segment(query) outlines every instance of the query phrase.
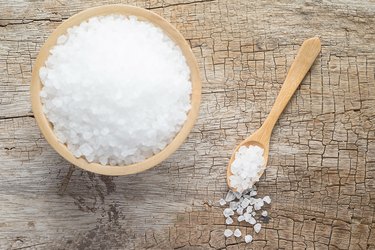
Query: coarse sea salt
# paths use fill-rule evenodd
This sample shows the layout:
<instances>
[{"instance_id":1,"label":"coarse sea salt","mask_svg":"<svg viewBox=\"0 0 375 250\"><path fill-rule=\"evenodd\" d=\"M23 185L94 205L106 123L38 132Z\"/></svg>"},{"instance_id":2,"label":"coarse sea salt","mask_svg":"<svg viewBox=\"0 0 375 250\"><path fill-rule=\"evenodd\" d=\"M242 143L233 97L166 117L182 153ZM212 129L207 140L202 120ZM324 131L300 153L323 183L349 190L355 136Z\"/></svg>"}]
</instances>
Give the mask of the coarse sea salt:
<instances>
[{"instance_id":1,"label":"coarse sea salt","mask_svg":"<svg viewBox=\"0 0 375 250\"><path fill-rule=\"evenodd\" d=\"M225 199L226 202L230 202L234 200L235 198L236 200L236 197L234 193L235 192L229 191L226 196Z\"/></svg>"},{"instance_id":2,"label":"coarse sea salt","mask_svg":"<svg viewBox=\"0 0 375 250\"><path fill-rule=\"evenodd\" d=\"M251 213L253 208L252 206L248 206L246 209L246 213Z\"/></svg>"},{"instance_id":3,"label":"coarse sea salt","mask_svg":"<svg viewBox=\"0 0 375 250\"><path fill-rule=\"evenodd\" d=\"M247 213L245 213L244 216L246 222L250 222L249 221L252 217L252 215Z\"/></svg>"},{"instance_id":4,"label":"coarse sea salt","mask_svg":"<svg viewBox=\"0 0 375 250\"><path fill-rule=\"evenodd\" d=\"M234 236L236 237L240 237L242 234L240 230L238 229L237 228L234 232Z\"/></svg>"},{"instance_id":5,"label":"coarse sea salt","mask_svg":"<svg viewBox=\"0 0 375 250\"><path fill-rule=\"evenodd\" d=\"M242 215L238 216L238 219L236 219L240 222L245 220L245 217Z\"/></svg>"},{"instance_id":6,"label":"coarse sea salt","mask_svg":"<svg viewBox=\"0 0 375 250\"><path fill-rule=\"evenodd\" d=\"M226 204L226 201L224 199L220 199L219 202L220 205L222 206Z\"/></svg>"},{"instance_id":7,"label":"coarse sea salt","mask_svg":"<svg viewBox=\"0 0 375 250\"><path fill-rule=\"evenodd\" d=\"M52 124L54 132L60 142L67 145L68 149L77 157L84 157L90 162L114 165L126 165L142 161L164 149L179 131L186 120L191 104L192 85L190 79L190 71L181 50L161 29L146 21L140 21L135 17L128 17L120 15L108 15L110 16L93 17L77 26L68 29L67 33L59 37L44 66L40 69L39 74L43 87L40 94L45 115Z\"/></svg>"},{"instance_id":8,"label":"coarse sea salt","mask_svg":"<svg viewBox=\"0 0 375 250\"><path fill-rule=\"evenodd\" d=\"M234 213L232 209L228 208L227 208L225 209L224 209L223 213L225 217L228 217L234 215Z\"/></svg>"},{"instance_id":9,"label":"coarse sea salt","mask_svg":"<svg viewBox=\"0 0 375 250\"><path fill-rule=\"evenodd\" d=\"M256 211L261 209L264 204L263 200L259 199L261 200L257 201L254 205L254 210L256 210Z\"/></svg>"},{"instance_id":10,"label":"coarse sea salt","mask_svg":"<svg viewBox=\"0 0 375 250\"><path fill-rule=\"evenodd\" d=\"M233 211L237 209L239 205L239 202L232 202L234 201L230 202L230 209L234 210Z\"/></svg>"},{"instance_id":11,"label":"coarse sea salt","mask_svg":"<svg viewBox=\"0 0 375 250\"><path fill-rule=\"evenodd\" d=\"M256 224L256 221L254 217L250 217L248 221L247 222L252 225Z\"/></svg>"},{"instance_id":12,"label":"coarse sea salt","mask_svg":"<svg viewBox=\"0 0 375 250\"><path fill-rule=\"evenodd\" d=\"M237 190L237 192L241 193L245 190L251 188L252 183L259 181L259 177L258 173L265 167L264 164L265 163L263 155L264 151L262 147L250 145L249 147L245 146L241 146L235 155L235 158L230 167L232 175L229 178L231 187ZM250 193L250 196L255 196L257 192L253 192L253 194Z\"/></svg>"},{"instance_id":13,"label":"coarse sea salt","mask_svg":"<svg viewBox=\"0 0 375 250\"><path fill-rule=\"evenodd\" d=\"M245 242L248 243L252 242L253 238L251 235L247 235L243 238L245 238Z\"/></svg>"},{"instance_id":14,"label":"coarse sea salt","mask_svg":"<svg viewBox=\"0 0 375 250\"><path fill-rule=\"evenodd\" d=\"M233 223L233 219L231 217L227 217L226 222L227 225L229 225Z\"/></svg>"},{"instance_id":15,"label":"coarse sea salt","mask_svg":"<svg viewBox=\"0 0 375 250\"><path fill-rule=\"evenodd\" d=\"M272 203L271 202L271 198L269 196L265 196L263 199L264 202L268 204Z\"/></svg>"},{"instance_id":16,"label":"coarse sea salt","mask_svg":"<svg viewBox=\"0 0 375 250\"><path fill-rule=\"evenodd\" d=\"M225 224L230 225L240 225L246 223L252 225L254 233L259 233L262 227L261 222L268 223L268 218L266 221L264 217L268 217L268 212L265 210L259 210L266 204L270 204L271 200L269 196L265 196L262 198L257 198L256 186L254 185L253 187L245 189L243 192L232 192L230 189L226 195L226 200L229 201L230 199L229 205L227 202L228 207L224 209L223 213L226 218ZM242 234L239 228L234 231L227 229L224 232L225 237L229 237L233 235L236 237L241 237ZM249 243L253 241L253 236L248 234L244 236L245 242ZM235 216L237 216L237 219L235 223ZM236 215L234 212L235 209Z\"/></svg>"},{"instance_id":17,"label":"coarse sea salt","mask_svg":"<svg viewBox=\"0 0 375 250\"><path fill-rule=\"evenodd\" d=\"M241 206L243 208L247 208L249 206L250 202L250 200L246 198L242 201Z\"/></svg>"},{"instance_id":18,"label":"coarse sea salt","mask_svg":"<svg viewBox=\"0 0 375 250\"><path fill-rule=\"evenodd\" d=\"M259 233L261 229L261 224L258 223L254 225L254 231L257 233Z\"/></svg>"},{"instance_id":19,"label":"coarse sea salt","mask_svg":"<svg viewBox=\"0 0 375 250\"><path fill-rule=\"evenodd\" d=\"M225 229L224 234L225 237L229 237L233 235L233 231L229 229Z\"/></svg>"},{"instance_id":20,"label":"coarse sea salt","mask_svg":"<svg viewBox=\"0 0 375 250\"><path fill-rule=\"evenodd\" d=\"M238 215L242 215L243 213L243 208L242 207L238 207L236 211Z\"/></svg>"}]
</instances>

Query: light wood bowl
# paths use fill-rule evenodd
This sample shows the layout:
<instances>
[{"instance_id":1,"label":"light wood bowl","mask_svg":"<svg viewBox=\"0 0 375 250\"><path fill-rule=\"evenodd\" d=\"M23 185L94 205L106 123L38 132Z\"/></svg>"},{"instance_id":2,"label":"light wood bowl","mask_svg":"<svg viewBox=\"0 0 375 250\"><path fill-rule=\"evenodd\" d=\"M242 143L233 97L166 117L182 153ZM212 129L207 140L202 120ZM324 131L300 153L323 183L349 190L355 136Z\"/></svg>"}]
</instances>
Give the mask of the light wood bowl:
<instances>
[{"instance_id":1,"label":"light wood bowl","mask_svg":"<svg viewBox=\"0 0 375 250\"><path fill-rule=\"evenodd\" d=\"M168 21L156 14L147 10L141 8L125 5L109 5L87 9L73 16L57 27L47 40L41 49L34 65L32 74L31 93L32 109L37 123L41 131L48 142L58 153L68 161L77 166L88 171L100 174L117 176L118 175L126 175L138 173L146 170L155 166L164 160L177 150L184 141L190 132L198 116L201 94L201 83L198 66L195 58L188 44L184 38ZM42 103L39 95L42 88L42 84L39 77L39 70L45 63L49 55L49 51L56 43L59 36L65 34L68 28L75 26L88 19L95 16L102 16L111 14L119 14L129 16L137 16L139 20L148 21L159 27L181 48L191 72L192 91L191 100L191 109L188 114L186 122L176 136L162 151L141 162L124 166L117 166L103 165L96 163L90 163L82 157L77 158L67 149L66 145L59 142L53 131L53 126L47 119L42 110Z\"/></svg>"}]
</instances>

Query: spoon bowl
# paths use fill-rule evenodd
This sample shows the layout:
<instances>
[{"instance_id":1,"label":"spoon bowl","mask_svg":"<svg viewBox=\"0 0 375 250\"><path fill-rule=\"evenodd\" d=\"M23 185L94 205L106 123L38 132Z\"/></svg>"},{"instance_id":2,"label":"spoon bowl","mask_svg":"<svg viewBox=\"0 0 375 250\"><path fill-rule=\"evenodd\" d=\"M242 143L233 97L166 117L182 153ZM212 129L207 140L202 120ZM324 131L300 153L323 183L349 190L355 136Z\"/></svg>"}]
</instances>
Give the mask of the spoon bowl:
<instances>
[{"instance_id":1,"label":"spoon bowl","mask_svg":"<svg viewBox=\"0 0 375 250\"><path fill-rule=\"evenodd\" d=\"M313 64L321 49L320 39L317 36L304 41L289 71L272 108L268 116L261 127L254 133L239 144L235 149L231 157L227 167L227 184L232 190L237 191L230 183L230 178L233 174L231 171L231 166L235 158L236 153L241 146L248 146L252 145L261 147L264 151L263 155L264 159L264 167L257 173L257 177L254 183L249 183L251 187L262 176L267 165L269 152L269 144L272 131L279 117L283 111L296 90Z\"/></svg>"},{"instance_id":2,"label":"spoon bowl","mask_svg":"<svg viewBox=\"0 0 375 250\"><path fill-rule=\"evenodd\" d=\"M238 152L239 148L243 146L249 147L250 146L256 146L260 147L264 149L263 158L264 156L264 166L257 174L258 178L255 179L259 179L263 174L267 165L269 152L269 140L268 142L258 141L257 138L254 138L256 134L254 134L249 137L243 141L235 148L234 152L231 157L227 168L227 177L228 175L227 182L228 186L231 187L230 182L230 178L229 178L232 174L231 169L230 167L235 159L236 152ZM250 183L251 186L255 184L255 180L254 182Z\"/></svg>"}]
</instances>

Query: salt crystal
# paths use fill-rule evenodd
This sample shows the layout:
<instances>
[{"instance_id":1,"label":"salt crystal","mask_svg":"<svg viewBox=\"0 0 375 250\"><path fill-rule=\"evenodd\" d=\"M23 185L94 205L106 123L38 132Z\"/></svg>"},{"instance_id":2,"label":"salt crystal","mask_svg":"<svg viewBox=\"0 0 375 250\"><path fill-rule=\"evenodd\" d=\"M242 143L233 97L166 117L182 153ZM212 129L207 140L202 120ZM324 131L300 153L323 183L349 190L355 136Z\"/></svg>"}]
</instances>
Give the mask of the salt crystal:
<instances>
[{"instance_id":1,"label":"salt crystal","mask_svg":"<svg viewBox=\"0 0 375 250\"><path fill-rule=\"evenodd\" d=\"M248 243L252 242L253 238L251 235L247 235L243 238L245 238L245 242Z\"/></svg>"},{"instance_id":2,"label":"salt crystal","mask_svg":"<svg viewBox=\"0 0 375 250\"><path fill-rule=\"evenodd\" d=\"M102 156L100 157L99 158L99 163L103 165L105 165L109 162L108 161L107 157L103 156Z\"/></svg>"},{"instance_id":3,"label":"salt crystal","mask_svg":"<svg viewBox=\"0 0 375 250\"><path fill-rule=\"evenodd\" d=\"M229 237L233 235L233 231L229 229L225 229L224 234L224 236L228 238Z\"/></svg>"},{"instance_id":4,"label":"salt crystal","mask_svg":"<svg viewBox=\"0 0 375 250\"><path fill-rule=\"evenodd\" d=\"M45 67L41 67L39 71L39 75L42 81L46 81L47 80L47 76L48 72L46 68ZM41 95L42 93L43 92L44 92L44 96L40 96L42 97L46 97L46 92L44 91L41 91Z\"/></svg>"},{"instance_id":5,"label":"salt crystal","mask_svg":"<svg viewBox=\"0 0 375 250\"><path fill-rule=\"evenodd\" d=\"M91 162L94 160L95 156L91 153L92 154L89 154L85 156L88 161Z\"/></svg>"},{"instance_id":6,"label":"salt crystal","mask_svg":"<svg viewBox=\"0 0 375 250\"><path fill-rule=\"evenodd\" d=\"M224 209L223 213L225 217L233 216L234 214L233 210L229 208L225 208L227 209Z\"/></svg>"},{"instance_id":7,"label":"salt crystal","mask_svg":"<svg viewBox=\"0 0 375 250\"><path fill-rule=\"evenodd\" d=\"M252 206L248 206L246 210L246 213L251 213L253 208Z\"/></svg>"},{"instance_id":8,"label":"salt crystal","mask_svg":"<svg viewBox=\"0 0 375 250\"><path fill-rule=\"evenodd\" d=\"M261 229L261 224L258 223L254 225L254 231L257 233L259 233Z\"/></svg>"},{"instance_id":9,"label":"salt crystal","mask_svg":"<svg viewBox=\"0 0 375 250\"><path fill-rule=\"evenodd\" d=\"M231 203L230 201L230 209L235 210L238 208L239 203L237 202L232 201Z\"/></svg>"},{"instance_id":10,"label":"salt crystal","mask_svg":"<svg viewBox=\"0 0 375 250\"><path fill-rule=\"evenodd\" d=\"M256 215L256 214L255 210L254 212L251 213L253 217L254 216Z\"/></svg>"},{"instance_id":11,"label":"salt crystal","mask_svg":"<svg viewBox=\"0 0 375 250\"><path fill-rule=\"evenodd\" d=\"M236 197L234 193L230 190L229 190L225 198L225 201L228 202L229 202L233 201Z\"/></svg>"},{"instance_id":12,"label":"salt crystal","mask_svg":"<svg viewBox=\"0 0 375 250\"><path fill-rule=\"evenodd\" d=\"M254 205L254 210L256 210L256 211L261 209L264 204L262 200L261 202L256 202Z\"/></svg>"},{"instance_id":13,"label":"salt crystal","mask_svg":"<svg viewBox=\"0 0 375 250\"><path fill-rule=\"evenodd\" d=\"M241 231L238 229L237 228L234 232L234 236L238 238L239 237L242 235Z\"/></svg>"},{"instance_id":14,"label":"salt crystal","mask_svg":"<svg viewBox=\"0 0 375 250\"><path fill-rule=\"evenodd\" d=\"M57 43L58 44L60 45L63 44L67 41L68 37L65 35L61 35L59 38L58 36Z\"/></svg>"},{"instance_id":15,"label":"salt crystal","mask_svg":"<svg viewBox=\"0 0 375 250\"><path fill-rule=\"evenodd\" d=\"M92 147L88 144L86 143L82 145L79 148L79 149L82 153L84 155L90 155L93 151Z\"/></svg>"},{"instance_id":16,"label":"salt crystal","mask_svg":"<svg viewBox=\"0 0 375 250\"><path fill-rule=\"evenodd\" d=\"M272 203L271 202L271 198L269 196L265 196L263 199L264 202L268 204Z\"/></svg>"},{"instance_id":17,"label":"salt crystal","mask_svg":"<svg viewBox=\"0 0 375 250\"><path fill-rule=\"evenodd\" d=\"M238 216L237 220L240 222L245 220L245 217L243 215L239 215L241 216Z\"/></svg>"},{"instance_id":18,"label":"salt crystal","mask_svg":"<svg viewBox=\"0 0 375 250\"><path fill-rule=\"evenodd\" d=\"M57 39L57 43L51 50L45 64L38 72L43 86L40 97L43 105L43 112L51 123L55 134L59 134L59 141L66 144L77 157L82 155L87 161L113 165L125 165L142 161L162 150L170 143L186 121L187 115L191 107L191 98L192 86L190 78L190 70L181 49L160 28L149 22L120 15L93 17L77 26L71 28Z\"/></svg>"},{"instance_id":19,"label":"salt crystal","mask_svg":"<svg viewBox=\"0 0 375 250\"><path fill-rule=\"evenodd\" d=\"M245 146L241 146L235 155L235 158L230 167L232 174L229 178L230 183L231 187L235 188L239 193L245 192L246 193L252 188L252 184L258 181L259 177L258 173L264 169L264 165L265 161L263 155L264 150L260 147L251 145L249 147Z\"/></svg>"},{"instance_id":20,"label":"salt crystal","mask_svg":"<svg viewBox=\"0 0 375 250\"><path fill-rule=\"evenodd\" d=\"M256 203L256 199L252 197L248 200L250 200L250 205L254 205Z\"/></svg>"},{"instance_id":21,"label":"salt crystal","mask_svg":"<svg viewBox=\"0 0 375 250\"><path fill-rule=\"evenodd\" d=\"M242 208L246 208L250 203L250 200L246 198L242 201L241 206Z\"/></svg>"},{"instance_id":22,"label":"salt crystal","mask_svg":"<svg viewBox=\"0 0 375 250\"><path fill-rule=\"evenodd\" d=\"M105 136L110 132L108 128L103 128L101 131L101 135Z\"/></svg>"},{"instance_id":23,"label":"salt crystal","mask_svg":"<svg viewBox=\"0 0 375 250\"><path fill-rule=\"evenodd\" d=\"M243 213L243 208L242 207L238 207L236 211L238 215L242 215Z\"/></svg>"},{"instance_id":24,"label":"salt crystal","mask_svg":"<svg viewBox=\"0 0 375 250\"><path fill-rule=\"evenodd\" d=\"M250 214L246 214L244 215L245 221L253 225L254 223L255 225L256 221L254 217Z\"/></svg>"},{"instance_id":25,"label":"salt crystal","mask_svg":"<svg viewBox=\"0 0 375 250\"><path fill-rule=\"evenodd\" d=\"M226 224L228 225L233 223L233 219L230 217L229 216L226 220Z\"/></svg>"},{"instance_id":26,"label":"salt crystal","mask_svg":"<svg viewBox=\"0 0 375 250\"><path fill-rule=\"evenodd\" d=\"M268 212L266 211L264 211L261 213L263 217L267 217L268 216Z\"/></svg>"},{"instance_id":27,"label":"salt crystal","mask_svg":"<svg viewBox=\"0 0 375 250\"><path fill-rule=\"evenodd\" d=\"M251 217L247 222L252 225L256 224L256 221L254 217Z\"/></svg>"},{"instance_id":28,"label":"salt crystal","mask_svg":"<svg viewBox=\"0 0 375 250\"><path fill-rule=\"evenodd\" d=\"M242 195L242 193L240 192L235 192L234 194L237 199L240 199Z\"/></svg>"},{"instance_id":29,"label":"salt crystal","mask_svg":"<svg viewBox=\"0 0 375 250\"><path fill-rule=\"evenodd\" d=\"M252 197L257 195L257 191L254 190L250 192L250 196L252 196Z\"/></svg>"},{"instance_id":30,"label":"salt crystal","mask_svg":"<svg viewBox=\"0 0 375 250\"><path fill-rule=\"evenodd\" d=\"M252 219L252 215L247 213L245 213L244 216L245 221L247 221L247 223L250 219L251 217Z\"/></svg>"},{"instance_id":31,"label":"salt crystal","mask_svg":"<svg viewBox=\"0 0 375 250\"><path fill-rule=\"evenodd\" d=\"M220 206L222 206L226 204L226 201L224 199L220 199L219 202Z\"/></svg>"}]
</instances>

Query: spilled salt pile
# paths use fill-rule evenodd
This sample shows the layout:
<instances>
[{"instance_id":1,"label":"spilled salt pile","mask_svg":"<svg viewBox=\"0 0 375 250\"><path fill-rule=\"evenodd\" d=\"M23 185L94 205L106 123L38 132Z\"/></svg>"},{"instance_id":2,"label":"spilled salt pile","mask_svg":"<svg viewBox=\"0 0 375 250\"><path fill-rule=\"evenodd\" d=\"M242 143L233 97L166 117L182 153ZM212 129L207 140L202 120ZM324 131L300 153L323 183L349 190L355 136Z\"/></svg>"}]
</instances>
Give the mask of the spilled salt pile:
<instances>
[{"instance_id":1,"label":"spilled salt pile","mask_svg":"<svg viewBox=\"0 0 375 250\"><path fill-rule=\"evenodd\" d=\"M59 37L56 46L52 48L45 66L41 68L39 73L43 86L40 96L43 104L43 110L47 118L53 125L54 132L60 142L66 144L69 150L77 157L84 157L90 162L97 162L102 164L121 165L139 162L162 150L171 141L181 128L187 117L187 112L191 109L190 96L192 89L190 78L190 71L180 48L159 28L150 23L138 20L134 17L116 15L92 18L76 27L70 28L66 34Z\"/></svg>"},{"instance_id":2,"label":"spilled salt pile","mask_svg":"<svg viewBox=\"0 0 375 250\"><path fill-rule=\"evenodd\" d=\"M252 227L255 233L259 233L262 227L261 221L268 222L268 212L262 209L265 204L271 204L271 199L268 195L261 198L257 198L258 193L256 187L253 183L259 181L258 172L264 168L264 159L263 155L264 151L261 147L255 146L242 146L236 153L235 158L230 167L232 174L229 178L231 187L237 191L235 192L229 190L224 199L220 199L219 202L220 206L228 205L223 212L225 219L226 217L225 224L230 225L245 226L246 223ZM242 235L241 230L237 228L234 232L229 229L224 230L224 236L228 238L233 235L238 238ZM253 236L249 234L244 236L245 243L249 243L253 241ZM231 218L237 215L237 220ZM239 223L234 223L235 220Z\"/></svg>"},{"instance_id":3,"label":"spilled salt pile","mask_svg":"<svg viewBox=\"0 0 375 250\"><path fill-rule=\"evenodd\" d=\"M256 187L253 183L259 181L258 173L263 169L265 164L263 155L264 151L261 147L255 146L241 146L236 153L235 158L230 167L231 167L232 176L229 177L231 187L234 188L237 192L230 191L227 193L225 198L220 199L219 204L223 206L228 204L228 207L224 209L223 214L226 219L226 224L236 226L251 226L256 234L260 232L262 225L260 222L269 222L268 213L266 210L262 210L265 204L271 204L271 199L268 195L262 198L257 198L258 193ZM229 229L224 230L224 236L228 238L233 235L238 238L241 237L242 233L238 227L234 232ZM253 241L253 236L249 234L244 236L245 243L249 243ZM237 213L237 220L234 219ZM238 221L235 224L234 221Z\"/></svg>"},{"instance_id":4,"label":"spilled salt pile","mask_svg":"<svg viewBox=\"0 0 375 250\"><path fill-rule=\"evenodd\" d=\"M271 203L271 199L269 196L265 196L262 198L258 198L255 184L253 187L245 190L242 193L230 191L229 190L225 198L219 201L220 206L228 205L230 206L224 209L223 214L226 219L226 224L237 227L241 226L244 227L252 227L255 234L259 233L262 227L261 222L268 222L269 219L267 210L264 210L264 206ZM242 236L242 231L238 228L233 231L227 228L224 232L224 236L228 238L229 237L234 236L238 238ZM249 234L244 236L245 243L249 243L253 241L253 236ZM233 218L237 215L237 219Z\"/></svg>"},{"instance_id":5,"label":"spilled salt pile","mask_svg":"<svg viewBox=\"0 0 375 250\"><path fill-rule=\"evenodd\" d=\"M238 192L242 192L247 189L251 188L252 184L260 180L258 174L264 167L264 159L263 155L264 151L262 147L249 145L249 147L241 146L235 155L235 159L230 166L232 174L229 178L231 187L235 188Z\"/></svg>"}]
</instances>

